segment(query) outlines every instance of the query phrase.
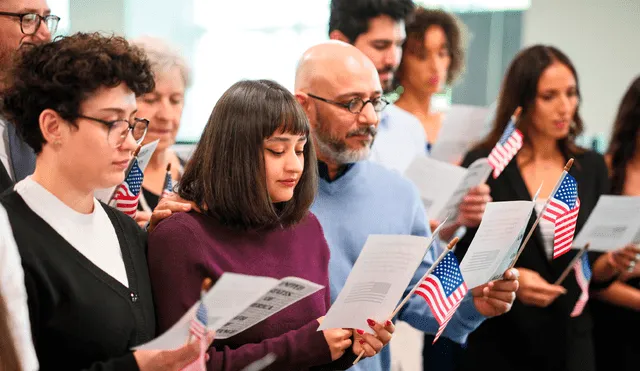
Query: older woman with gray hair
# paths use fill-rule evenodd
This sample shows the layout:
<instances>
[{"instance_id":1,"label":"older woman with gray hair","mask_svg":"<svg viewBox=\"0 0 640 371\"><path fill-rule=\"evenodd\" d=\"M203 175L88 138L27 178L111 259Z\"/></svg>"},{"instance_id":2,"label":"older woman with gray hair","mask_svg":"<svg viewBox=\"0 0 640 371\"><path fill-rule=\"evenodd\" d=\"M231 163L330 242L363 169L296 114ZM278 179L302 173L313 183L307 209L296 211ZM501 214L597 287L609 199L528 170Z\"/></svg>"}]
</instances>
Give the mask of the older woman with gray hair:
<instances>
[{"instance_id":1,"label":"older woman with gray hair","mask_svg":"<svg viewBox=\"0 0 640 371\"><path fill-rule=\"evenodd\" d=\"M132 40L132 43L145 51L151 64L155 79L155 89L151 92L143 95L137 99L138 114L150 120L148 131L143 144L149 143L159 139L158 145L149 163L144 172L144 178L138 212L136 219L140 224L146 223L157 205L162 195L167 166L171 163L171 177L174 184L180 180L185 162L171 148L175 142L180 123L183 110L186 90L190 85L190 70L185 60L177 49L161 39L146 36Z\"/></svg>"}]
</instances>

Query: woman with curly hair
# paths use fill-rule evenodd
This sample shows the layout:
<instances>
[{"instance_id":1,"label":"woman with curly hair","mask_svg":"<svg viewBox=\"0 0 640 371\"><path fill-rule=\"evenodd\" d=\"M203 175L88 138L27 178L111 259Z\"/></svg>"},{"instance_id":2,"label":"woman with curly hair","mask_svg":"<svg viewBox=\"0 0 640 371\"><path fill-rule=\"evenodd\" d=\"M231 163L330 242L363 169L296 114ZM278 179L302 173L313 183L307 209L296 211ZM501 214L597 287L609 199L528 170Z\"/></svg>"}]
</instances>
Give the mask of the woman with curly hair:
<instances>
[{"instance_id":1,"label":"woman with curly hair","mask_svg":"<svg viewBox=\"0 0 640 371\"><path fill-rule=\"evenodd\" d=\"M418 119L424 131L426 152L429 152L432 146L436 141L443 121L443 115L432 110L431 102L433 95L442 91L445 86L453 84L463 71L465 54L464 43L465 27L454 14L440 10L418 7L414 13L412 20L406 24L407 40L403 48L403 57L396 78L403 91L399 99L395 102L395 106Z\"/></svg>"},{"instance_id":2,"label":"woman with curly hair","mask_svg":"<svg viewBox=\"0 0 640 371\"><path fill-rule=\"evenodd\" d=\"M33 339L41 370L178 370L198 357L200 345L196 342L174 351L131 351L132 347L152 339L155 334L155 313L146 258L146 233L129 217L97 201L93 195L95 190L114 186L122 182L133 152L146 134L148 121L137 117L136 97L153 90L154 82L149 63L142 51L129 45L123 38L79 33L47 44L31 46L22 53L12 71L3 96L3 110L25 141L36 153L36 167L33 175L17 183L12 192L1 195L0 202L5 207L22 260Z\"/></svg>"},{"instance_id":3,"label":"woman with curly hair","mask_svg":"<svg viewBox=\"0 0 640 371\"><path fill-rule=\"evenodd\" d=\"M596 352L597 369L634 370L638 369L636 352L640 347L640 339L636 336L619 337L619 333L621 328L640 329L640 265L638 261L639 255L631 254L628 258L629 268L610 287L595 294L596 300L591 302L594 319L594 335ZM605 160L609 166L611 179L611 194L631 196L640 196L640 75L630 85L621 102L614 126L610 144ZM627 246L627 250L637 249L637 246Z\"/></svg>"}]
</instances>

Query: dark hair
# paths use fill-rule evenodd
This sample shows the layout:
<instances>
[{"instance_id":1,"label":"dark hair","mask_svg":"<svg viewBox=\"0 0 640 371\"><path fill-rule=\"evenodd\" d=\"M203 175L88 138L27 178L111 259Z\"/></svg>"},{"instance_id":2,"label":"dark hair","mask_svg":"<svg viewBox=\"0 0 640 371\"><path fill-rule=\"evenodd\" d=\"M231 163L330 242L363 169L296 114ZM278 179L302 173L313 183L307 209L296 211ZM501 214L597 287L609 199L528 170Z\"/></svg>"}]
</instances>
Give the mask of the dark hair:
<instances>
[{"instance_id":1,"label":"dark hair","mask_svg":"<svg viewBox=\"0 0 640 371\"><path fill-rule=\"evenodd\" d=\"M232 228L247 230L267 229L279 226L290 226L300 221L306 216L315 196L317 188L317 161L312 144L308 142L304 149L304 170L291 200L274 205L270 199L267 189L263 151L263 141L278 132L309 136L310 127L307 116L292 94L278 83L268 80L238 81L228 89L217 102L196 148L180 181L179 194L182 198L195 202L207 215Z\"/></svg>"},{"instance_id":2,"label":"dark hair","mask_svg":"<svg viewBox=\"0 0 640 371\"><path fill-rule=\"evenodd\" d=\"M412 0L332 0L330 7L329 33L335 30L339 30L348 38L351 43L355 43L356 39L362 34L368 31L370 20L382 15L386 15L396 21L405 21L414 9L414 4Z\"/></svg>"},{"instance_id":3,"label":"dark hair","mask_svg":"<svg viewBox=\"0 0 640 371\"><path fill-rule=\"evenodd\" d=\"M626 178L626 166L636 153L640 132L640 75L631 84L627 90L620 104L614 126L609 147L607 152L610 156L611 162L611 177L612 193L617 194L622 194Z\"/></svg>"},{"instance_id":4,"label":"dark hair","mask_svg":"<svg viewBox=\"0 0 640 371\"><path fill-rule=\"evenodd\" d=\"M22 369L14 342L11 329L8 323L8 311L4 299L0 293L0 335L0 360L0 371L5 371L14 370L18 371Z\"/></svg>"},{"instance_id":5,"label":"dark hair","mask_svg":"<svg viewBox=\"0 0 640 371\"><path fill-rule=\"evenodd\" d=\"M407 40L403 46L403 54L410 53L414 55L419 55L424 54L424 45L425 35L428 29L432 26L438 26L442 28L445 34L447 41L447 45L451 58L446 80L446 84L452 84L461 74L464 70L465 62L465 50L464 42L466 31L466 27L454 14L437 9L428 9L418 6L412 15L411 19L406 26ZM397 80L401 79L403 65L401 62L397 76Z\"/></svg>"},{"instance_id":6,"label":"dark hair","mask_svg":"<svg viewBox=\"0 0 640 371\"><path fill-rule=\"evenodd\" d=\"M517 125L519 130L523 132L525 144L530 144L530 138L528 134L531 124L531 114L535 106L539 80L544 71L555 62L559 62L570 69L575 79L578 98L580 98L580 92L577 73L569 58L555 47L542 45L534 45L519 52L509 66L502 84L497 106L492 130L487 136L477 147L491 149L498 142L506 127L511 116L518 107L522 107L522 112ZM579 114L579 102L567 137L558 140L557 144L564 157L568 159L574 155L585 152L575 144L575 139L583 130L583 122Z\"/></svg>"},{"instance_id":7,"label":"dark hair","mask_svg":"<svg viewBox=\"0 0 640 371\"><path fill-rule=\"evenodd\" d=\"M141 49L130 45L123 37L105 36L98 33L77 33L71 36L58 38L52 42L28 47L19 54L10 75L4 96L2 108L9 121L16 125L18 131L27 144L39 154L45 141L39 127L39 116L44 109L54 109L63 118L73 123L79 113L81 103L102 87L115 87L124 82L137 96L154 90L154 80L147 57Z\"/></svg>"}]
</instances>

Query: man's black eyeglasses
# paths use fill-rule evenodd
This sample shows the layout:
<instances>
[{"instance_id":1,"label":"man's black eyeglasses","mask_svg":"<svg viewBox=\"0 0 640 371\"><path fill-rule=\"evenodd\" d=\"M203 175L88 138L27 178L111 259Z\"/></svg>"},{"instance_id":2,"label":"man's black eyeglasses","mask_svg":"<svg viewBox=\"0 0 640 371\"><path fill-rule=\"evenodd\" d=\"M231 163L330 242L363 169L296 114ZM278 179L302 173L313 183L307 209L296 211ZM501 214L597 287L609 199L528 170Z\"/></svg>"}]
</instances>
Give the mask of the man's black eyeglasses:
<instances>
[{"instance_id":1,"label":"man's black eyeglasses","mask_svg":"<svg viewBox=\"0 0 640 371\"><path fill-rule=\"evenodd\" d=\"M389 103L385 98L381 96L365 101L358 97L352 99L346 103L337 102L308 93L306 94L315 99L331 104L344 108L355 114L359 114L364 108L366 104L371 103L376 113L377 112L381 112Z\"/></svg>"},{"instance_id":2,"label":"man's black eyeglasses","mask_svg":"<svg viewBox=\"0 0 640 371\"><path fill-rule=\"evenodd\" d=\"M15 17L20 19L21 32L26 35L34 35L39 29L43 21L44 21L51 35L56 32L60 17L53 15L48 15L42 16L36 13L22 13L0 12L0 16L4 16Z\"/></svg>"}]
</instances>

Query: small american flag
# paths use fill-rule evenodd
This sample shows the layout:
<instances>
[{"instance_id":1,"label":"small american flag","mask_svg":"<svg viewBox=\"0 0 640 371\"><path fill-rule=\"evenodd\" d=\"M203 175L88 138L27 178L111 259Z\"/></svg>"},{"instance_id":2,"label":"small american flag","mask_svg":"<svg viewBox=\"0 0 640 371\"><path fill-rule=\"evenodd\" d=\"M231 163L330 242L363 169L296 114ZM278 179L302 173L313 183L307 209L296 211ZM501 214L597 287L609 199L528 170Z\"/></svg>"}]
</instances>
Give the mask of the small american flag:
<instances>
[{"instance_id":1,"label":"small american flag","mask_svg":"<svg viewBox=\"0 0 640 371\"><path fill-rule=\"evenodd\" d=\"M570 174L566 174L558 189L553 195L549 203L542 216L542 218L555 224L554 233L554 248L553 259L557 258L570 250L575 232L576 224L580 207L580 202L578 196L578 188L576 180Z\"/></svg>"},{"instance_id":2,"label":"small american flag","mask_svg":"<svg viewBox=\"0 0 640 371\"><path fill-rule=\"evenodd\" d=\"M165 197L169 195L173 192L173 188L171 174L170 169L167 173L165 177L162 194L161 193L161 198Z\"/></svg>"},{"instance_id":3,"label":"small american flag","mask_svg":"<svg viewBox=\"0 0 640 371\"><path fill-rule=\"evenodd\" d=\"M571 313L571 317L575 317L579 316L582 312L588 300L589 296L589 283L592 275L586 251L582 256L580 260L575 263L574 269L576 277L577 282L582 291L580 296L574 308Z\"/></svg>"},{"instance_id":4,"label":"small american flag","mask_svg":"<svg viewBox=\"0 0 640 371\"><path fill-rule=\"evenodd\" d=\"M435 343L444 330L448 322L457 309L468 290L467 286L462 276L457 259L453 252L449 251L444 258L436 267L431 274L429 274L416 290L416 293L421 296L426 300L439 324L439 328L433 342Z\"/></svg>"},{"instance_id":5,"label":"small american flag","mask_svg":"<svg viewBox=\"0 0 640 371\"><path fill-rule=\"evenodd\" d=\"M498 142L492 150L488 157L488 161L493 169L493 179L497 178L517 153L523 145L523 135L515 126L515 120L513 116L512 117Z\"/></svg>"},{"instance_id":6,"label":"small american flag","mask_svg":"<svg viewBox=\"0 0 640 371\"><path fill-rule=\"evenodd\" d=\"M205 357L208 347L207 339L206 335L208 322L208 312L206 307L201 300L197 309L195 317L192 320L190 326L190 334L194 336L200 343L200 353L198 358L192 363L181 370L182 371L206 371L206 366Z\"/></svg>"},{"instance_id":7,"label":"small american flag","mask_svg":"<svg viewBox=\"0 0 640 371\"><path fill-rule=\"evenodd\" d=\"M119 185L114 195L115 207L119 210L133 218L136 216L140 193L144 175L139 166L136 158L133 159L133 164L129 173L123 183Z\"/></svg>"}]
</instances>

